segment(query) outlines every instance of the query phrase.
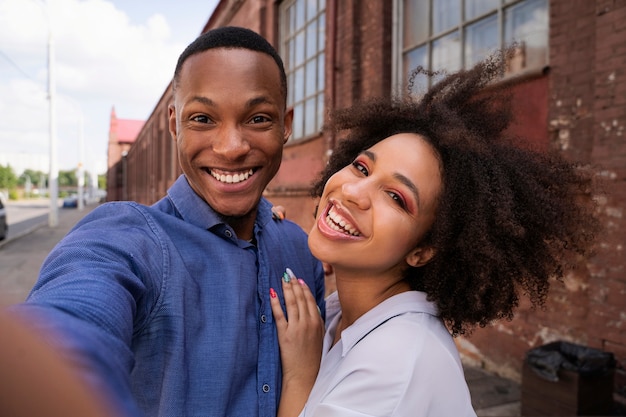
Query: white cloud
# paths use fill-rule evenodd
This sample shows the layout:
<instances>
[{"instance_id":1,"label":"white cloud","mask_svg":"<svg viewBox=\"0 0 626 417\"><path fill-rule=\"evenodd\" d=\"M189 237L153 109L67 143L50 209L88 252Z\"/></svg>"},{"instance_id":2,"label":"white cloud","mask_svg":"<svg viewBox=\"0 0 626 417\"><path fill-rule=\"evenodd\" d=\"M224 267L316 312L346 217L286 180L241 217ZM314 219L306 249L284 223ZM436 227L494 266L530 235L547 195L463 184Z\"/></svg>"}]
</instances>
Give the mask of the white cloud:
<instances>
[{"instance_id":1,"label":"white cloud","mask_svg":"<svg viewBox=\"0 0 626 417\"><path fill-rule=\"evenodd\" d=\"M165 16L157 12L152 13L142 22L134 23L126 12L119 10L111 1L99 0L27 0L0 0L0 120L0 153L27 152L34 150L48 152L49 144L47 78L48 6L51 13L55 55L54 71L56 83L59 169L73 169L78 162L78 121L82 113L85 144L85 166L101 166L106 159L110 110L114 105L119 118L147 119L171 78L177 58L189 40L177 41L172 38L172 30ZM208 20L211 10L207 10L204 21Z\"/></svg>"}]
</instances>

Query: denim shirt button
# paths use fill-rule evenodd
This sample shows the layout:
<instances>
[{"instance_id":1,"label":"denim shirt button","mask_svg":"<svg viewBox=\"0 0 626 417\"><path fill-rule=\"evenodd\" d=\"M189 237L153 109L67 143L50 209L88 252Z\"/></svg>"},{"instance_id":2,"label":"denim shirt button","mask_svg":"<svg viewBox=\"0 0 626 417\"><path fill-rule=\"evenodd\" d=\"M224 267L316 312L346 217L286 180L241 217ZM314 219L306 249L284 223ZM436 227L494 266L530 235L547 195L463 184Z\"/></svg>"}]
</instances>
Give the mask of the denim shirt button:
<instances>
[{"instance_id":1,"label":"denim shirt button","mask_svg":"<svg viewBox=\"0 0 626 417\"><path fill-rule=\"evenodd\" d=\"M225 233L226 237L231 238L232 236L232 232L229 230L225 230Z\"/></svg>"},{"instance_id":2,"label":"denim shirt button","mask_svg":"<svg viewBox=\"0 0 626 417\"><path fill-rule=\"evenodd\" d=\"M270 390L270 386L267 384L263 384L262 389L264 393L268 393Z\"/></svg>"},{"instance_id":3,"label":"denim shirt button","mask_svg":"<svg viewBox=\"0 0 626 417\"><path fill-rule=\"evenodd\" d=\"M267 321L267 316L264 314L262 314L260 318L262 323L266 323Z\"/></svg>"}]
</instances>

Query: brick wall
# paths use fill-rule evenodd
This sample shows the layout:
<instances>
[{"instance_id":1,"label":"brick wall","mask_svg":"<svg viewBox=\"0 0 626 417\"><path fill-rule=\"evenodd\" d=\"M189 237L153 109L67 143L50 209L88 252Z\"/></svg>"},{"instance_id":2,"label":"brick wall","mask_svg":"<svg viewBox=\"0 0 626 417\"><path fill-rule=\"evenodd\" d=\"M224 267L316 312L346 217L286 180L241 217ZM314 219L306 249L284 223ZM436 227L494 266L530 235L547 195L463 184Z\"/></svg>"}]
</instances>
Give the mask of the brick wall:
<instances>
[{"instance_id":1,"label":"brick wall","mask_svg":"<svg viewBox=\"0 0 626 417\"><path fill-rule=\"evenodd\" d=\"M532 311L524 300L514 320L478 330L469 337L457 341L466 357L510 377L520 379L521 364L528 349L557 340L565 340L614 353L618 362L615 383L616 392L622 396L626 394L626 279L624 247L626 243L626 224L624 220L626 201L626 17L626 0L551 0L550 5L550 58L548 102L548 129L551 145L562 149L567 156L597 166L601 169L604 193L596 195L605 229L599 237L596 255L591 259L583 260L577 269L566 276L563 282L554 282L545 310Z\"/></svg>"}]
</instances>

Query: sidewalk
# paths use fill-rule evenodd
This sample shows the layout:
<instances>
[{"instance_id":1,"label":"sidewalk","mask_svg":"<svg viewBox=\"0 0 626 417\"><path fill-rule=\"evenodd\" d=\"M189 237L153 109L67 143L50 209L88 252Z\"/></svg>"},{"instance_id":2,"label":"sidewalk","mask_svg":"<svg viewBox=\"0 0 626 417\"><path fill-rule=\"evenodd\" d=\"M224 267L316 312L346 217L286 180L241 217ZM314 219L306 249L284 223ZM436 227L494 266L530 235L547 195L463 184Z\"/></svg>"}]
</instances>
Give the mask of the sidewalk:
<instances>
[{"instance_id":1,"label":"sidewalk","mask_svg":"<svg viewBox=\"0 0 626 417\"><path fill-rule=\"evenodd\" d=\"M59 209L59 223L57 227L51 229L45 221L29 233L18 238L0 243L0 298L0 307L22 301L27 295L37 279L40 267L47 255L52 249L69 231L81 218L95 208L97 204L87 205L81 212L77 209ZM478 368L466 367L465 373L472 396L473 404L479 417L512 417L521 415L520 396L520 386L513 381L496 376Z\"/></svg>"}]
</instances>

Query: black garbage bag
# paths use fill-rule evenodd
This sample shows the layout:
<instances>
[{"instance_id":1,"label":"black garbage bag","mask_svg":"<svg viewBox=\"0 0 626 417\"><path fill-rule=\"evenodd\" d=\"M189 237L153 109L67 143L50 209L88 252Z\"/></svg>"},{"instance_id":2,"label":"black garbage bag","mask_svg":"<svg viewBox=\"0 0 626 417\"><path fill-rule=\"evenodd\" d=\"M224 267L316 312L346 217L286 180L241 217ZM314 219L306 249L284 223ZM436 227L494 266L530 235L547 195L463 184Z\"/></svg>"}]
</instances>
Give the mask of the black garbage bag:
<instances>
[{"instance_id":1,"label":"black garbage bag","mask_svg":"<svg viewBox=\"0 0 626 417\"><path fill-rule=\"evenodd\" d=\"M529 350L526 355L526 362L537 375L549 381L555 382L559 380L558 371L563 369L579 373L583 376L602 376L614 370L616 365L613 353L607 352L568 342L561 341L551 343Z\"/></svg>"}]
</instances>

